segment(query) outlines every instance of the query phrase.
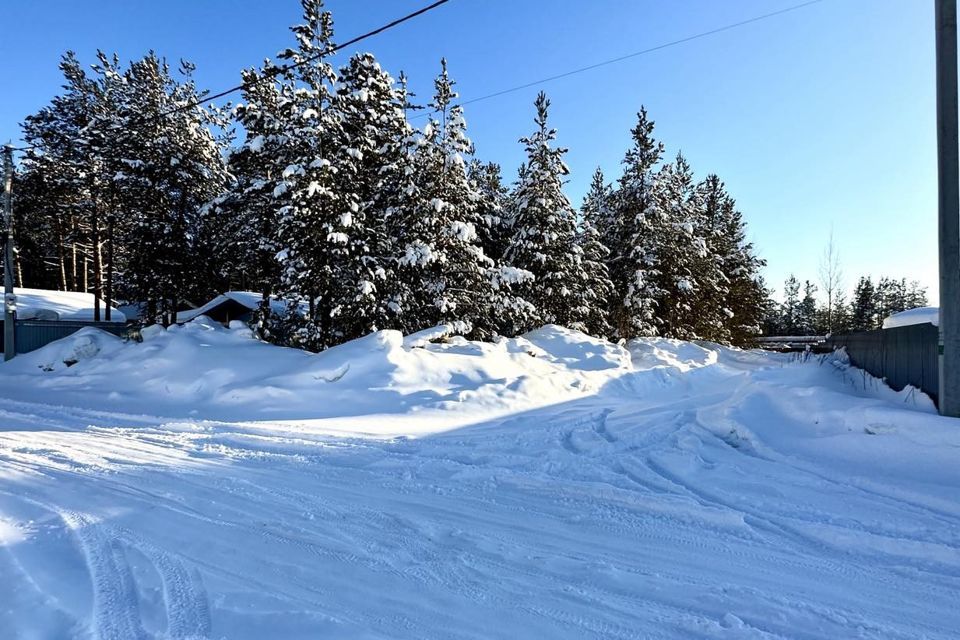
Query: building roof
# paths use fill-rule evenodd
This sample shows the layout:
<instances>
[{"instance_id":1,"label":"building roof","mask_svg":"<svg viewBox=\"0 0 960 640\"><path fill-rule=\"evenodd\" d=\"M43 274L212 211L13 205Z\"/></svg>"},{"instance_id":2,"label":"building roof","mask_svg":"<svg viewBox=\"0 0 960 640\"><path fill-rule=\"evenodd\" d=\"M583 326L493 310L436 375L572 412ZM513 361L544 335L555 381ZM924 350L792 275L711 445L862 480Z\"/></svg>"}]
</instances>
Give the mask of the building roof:
<instances>
[{"instance_id":1,"label":"building roof","mask_svg":"<svg viewBox=\"0 0 960 640\"><path fill-rule=\"evenodd\" d=\"M252 311L257 309L263 299L263 295L259 292L243 291L229 291L214 298L201 306L194 309L177 312L177 322L187 322L201 315L208 314L220 306L227 303L236 303ZM271 298L270 302L271 310L276 314L280 315L286 312L287 306L286 301Z\"/></svg>"},{"instance_id":2,"label":"building roof","mask_svg":"<svg viewBox=\"0 0 960 640\"><path fill-rule=\"evenodd\" d=\"M939 307L919 307L891 315L883 320L883 329L893 328L928 323L939 326Z\"/></svg>"},{"instance_id":3,"label":"building roof","mask_svg":"<svg viewBox=\"0 0 960 640\"><path fill-rule=\"evenodd\" d=\"M13 288L16 299L17 318L60 321L94 321L95 296L91 293L58 291L52 290L25 288ZM111 311L111 322L118 323L126 322L126 316L114 307ZM105 311L106 305L101 300L101 321L105 321Z\"/></svg>"}]
</instances>

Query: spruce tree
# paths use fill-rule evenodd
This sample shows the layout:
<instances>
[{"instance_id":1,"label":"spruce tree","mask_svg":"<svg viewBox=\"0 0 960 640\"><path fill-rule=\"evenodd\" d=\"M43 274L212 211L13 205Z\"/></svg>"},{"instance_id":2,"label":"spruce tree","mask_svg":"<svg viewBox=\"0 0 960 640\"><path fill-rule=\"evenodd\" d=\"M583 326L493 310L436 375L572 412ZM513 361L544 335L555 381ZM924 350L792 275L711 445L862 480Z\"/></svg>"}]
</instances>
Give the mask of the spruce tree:
<instances>
[{"instance_id":1,"label":"spruce tree","mask_svg":"<svg viewBox=\"0 0 960 640\"><path fill-rule=\"evenodd\" d=\"M481 224L478 230L481 245L486 255L493 260L499 262L503 257L509 237L509 189L503 184L500 165L492 162L482 162L474 158L468 166L468 176L478 196L478 211Z\"/></svg>"},{"instance_id":2,"label":"spruce tree","mask_svg":"<svg viewBox=\"0 0 960 640\"><path fill-rule=\"evenodd\" d=\"M520 140L524 144L527 155L523 180L518 184L512 199L516 207L512 214L511 234L504 257L510 265L532 272L535 280L522 289L522 296L537 309L537 323L555 323L586 331L591 303L590 283L586 281L582 261L582 252L576 238L576 213L562 190L564 178L569 172L562 159L567 149L552 146L557 132L548 125L549 100L542 91L535 100L537 129L533 134Z\"/></svg>"},{"instance_id":3,"label":"spruce tree","mask_svg":"<svg viewBox=\"0 0 960 640\"><path fill-rule=\"evenodd\" d=\"M350 214L351 234L357 240L351 253L350 278L354 284L345 288L343 294L345 298L340 314L343 323L353 323L343 327L345 337L356 337L377 328L403 327L403 293L395 257L398 251L403 213L416 205L417 191L414 175L415 169L413 130L406 118L407 96L404 88L396 85L394 79L382 69L371 54L360 54L351 58L349 64L341 69L331 107L339 117L342 141L333 154L338 169L336 188L342 193L352 193L358 209Z\"/></svg>"},{"instance_id":4,"label":"spruce tree","mask_svg":"<svg viewBox=\"0 0 960 640\"><path fill-rule=\"evenodd\" d=\"M357 217L360 211L359 195L353 191L341 189L340 171L351 169L341 166L341 160L351 155L342 122L342 113L331 108L335 72L324 54L332 48L333 27L331 14L324 11L321 0L302 0L303 22L291 28L296 38L298 48L285 50L279 57L289 63L290 80L296 87L291 96L287 124L289 128L288 141L295 153L281 173L282 182L275 188L274 195L285 203L278 211L277 256L280 263L278 294L287 301L287 314L275 328L286 343L318 351L350 338L356 318L351 315L356 307L363 307L375 293L361 258L367 253L365 234Z\"/></svg>"},{"instance_id":5,"label":"spruce tree","mask_svg":"<svg viewBox=\"0 0 960 640\"><path fill-rule=\"evenodd\" d=\"M578 240L582 253L582 264L589 285L587 289L590 295L587 305L589 310L586 322L589 334L610 338L615 334L610 321L610 308L614 298L614 290L607 265L611 251L604 245L600 229L608 225L612 214L612 188L605 180L602 170L598 167L594 172L589 190L585 197L580 209L580 226Z\"/></svg>"},{"instance_id":6,"label":"spruce tree","mask_svg":"<svg viewBox=\"0 0 960 640\"><path fill-rule=\"evenodd\" d=\"M655 168L663 155L663 145L653 138L654 122L649 119L645 109L641 108L636 126L631 130L633 145L627 152L623 160L624 172L614 197L614 214L609 222L600 229L603 242L611 251L608 265L615 292L612 319L616 337L623 338L657 334L657 303L662 294L658 284L659 269L657 251L662 222L655 191Z\"/></svg>"},{"instance_id":7,"label":"spruce tree","mask_svg":"<svg viewBox=\"0 0 960 640\"><path fill-rule=\"evenodd\" d=\"M877 315L874 286L870 277L861 277L854 290L853 299L851 303L852 329L856 331L867 331L876 328L877 322Z\"/></svg>"},{"instance_id":8,"label":"spruce tree","mask_svg":"<svg viewBox=\"0 0 960 640\"><path fill-rule=\"evenodd\" d=\"M707 339L719 342L731 342L739 345L746 344L760 333L769 295L759 273L765 262L756 255L752 244L746 240L746 226L734 201L717 175L712 173L698 187L704 212L703 221L705 228L702 233L707 245L706 268L719 271L701 285L696 308L704 310L703 319L696 324L698 334Z\"/></svg>"},{"instance_id":9,"label":"spruce tree","mask_svg":"<svg viewBox=\"0 0 960 640\"><path fill-rule=\"evenodd\" d=\"M812 335L816 334L817 319L817 305L815 295L817 287L808 280L805 281L803 290L804 295L798 306L797 313L797 333L793 335Z\"/></svg>"},{"instance_id":10,"label":"spruce tree","mask_svg":"<svg viewBox=\"0 0 960 640\"><path fill-rule=\"evenodd\" d=\"M781 308L781 328L784 335L789 335L794 336L799 335L801 323L800 296L800 283L795 276L791 274L784 283L784 298Z\"/></svg>"},{"instance_id":11,"label":"spruce tree","mask_svg":"<svg viewBox=\"0 0 960 640\"><path fill-rule=\"evenodd\" d=\"M441 60L441 73L436 79L431 118L425 127L415 155L416 196L399 221L403 234L397 244L399 249L398 270L404 287L398 303L403 310L402 328L409 332L440 324L457 322L461 329L478 337L489 336L494 330L495 320L488 311L494 303L496 266L484 253L477 230L481 224L477 193L467 175L467 159L474 149L466 133L466 124L445 60Z\"/></svg>"},{"instance_id":12,"label":"spruce tree","mask_svg":"<svg viewBox=\"0 0 960 640\"><path fill-rule=\"evenodd\" d=\"M296 88L291 78L268 60L261 69L249 69L242 72L244 87L241 103L235 107L234 116L245 132L244 142L230 152L228 168L231 179L228 190L211 203L211 208L222 222L219 235L222 248L219 279L224 288L252 289L261 293L263 297L257 315L256 328L261 337L272 338L270 327L280 319L271 317L270 301L280 280L280 265L276 256L280 249L279 226L281 211L288 211L290 204L283 171L293 163L301 145L300 137L291 125L294 114Z\"/></svg>"},{"instance_id":13,"label":"spruce tree","mask_svg":"<svg viewBox=\"0 0 960 640\"><path fill-rule=\"evenodd\" d=\"M696 339L702 337L698 332L697 325L704 325L711 333L723 326L717 305L698 304L698 298L709 297L709 292L716 288L721 277L716 261L711 259L703 234L710 231L705 229L699 192L694 185L691 168L682 154L678 154L674 162L666 165L659 171L654 182L655 212L652 232L655 242L652 248L656 268L653 277L657 289L655 322L658 334L677 339Z\"/></svg>"}]
</instances>

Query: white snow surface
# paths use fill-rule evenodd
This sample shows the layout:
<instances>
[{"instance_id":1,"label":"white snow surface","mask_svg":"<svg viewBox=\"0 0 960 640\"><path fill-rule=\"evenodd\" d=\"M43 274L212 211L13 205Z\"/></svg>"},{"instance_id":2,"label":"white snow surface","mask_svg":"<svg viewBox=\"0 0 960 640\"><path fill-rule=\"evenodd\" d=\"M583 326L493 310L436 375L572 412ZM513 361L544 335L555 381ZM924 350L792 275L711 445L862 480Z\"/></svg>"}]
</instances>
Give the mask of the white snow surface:
<instances>
[{"instance_id":1,"label":"white snow surface","mask_svg":"<svg viewBox=\"0 0 960 640\"><path fill-rule=\"evenodd\" d=\"M622 348L554 325L496 344L466 341L443 327L405 339L385 330L316 355L260 343L238 323L226 329L202 317L178 328L148 330L139 345L88 328L0 367L0 638L165 639L216 638L955 638L960 625L960 428L915 391L897 393L837 360L798 362L788 356L659 339L635 341Z\"/></svg>"},{"instance_id":2,"label":"white snow surface","mask_svg":"<svg viewBox=\"0 0 960 640\"><path fill-rule=\"evenodd\" d=\"M939 327L939 307L919 307L894 314L884 319L882 326L884 329L929 323Z\"/></svg>"},{"instance_id":3,"label":"white snow surface","mask_svg":"<svg viewBox=\"0 0 960 640\"><path fill-rule=\"evenodd\" d=\"M93 321L94 317L95 298L92 293L76 292L68 292L42 289L22 288L14 288L14 293L16 297L17 317L23 319L57 320L74 321ZM111 322L123 323L127 320L123 313L112 307L111 314ZM105 321L105 304L101 300L101 321Z\"/></svg>"}]
</instances>

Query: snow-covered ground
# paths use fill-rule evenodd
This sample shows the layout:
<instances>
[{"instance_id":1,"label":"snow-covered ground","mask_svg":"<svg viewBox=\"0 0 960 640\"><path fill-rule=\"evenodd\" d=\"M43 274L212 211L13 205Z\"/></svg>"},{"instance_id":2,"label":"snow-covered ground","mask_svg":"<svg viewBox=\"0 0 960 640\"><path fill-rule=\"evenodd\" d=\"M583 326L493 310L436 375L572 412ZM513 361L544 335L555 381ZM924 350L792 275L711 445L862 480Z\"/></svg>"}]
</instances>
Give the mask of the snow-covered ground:
<instances>
[{"instance_id":1,"label":"snow-covered ground","mask_svg":"<svg viewBox=\"0 0 960 640\"><path fill-rule=\"evenodd\" d=\"M925 396L888 390L859 372L825 362L662 340L640 340L623 349L554 326L494 346L455 338L442 345L385 331L315 356L260 344L243 328L224 329L200 320L169 331L149 332L140 346L88 329L0 367L0 638L793 638L956 638L960 621L960 426L937 416Z\"/></svg>"}]
</instances>

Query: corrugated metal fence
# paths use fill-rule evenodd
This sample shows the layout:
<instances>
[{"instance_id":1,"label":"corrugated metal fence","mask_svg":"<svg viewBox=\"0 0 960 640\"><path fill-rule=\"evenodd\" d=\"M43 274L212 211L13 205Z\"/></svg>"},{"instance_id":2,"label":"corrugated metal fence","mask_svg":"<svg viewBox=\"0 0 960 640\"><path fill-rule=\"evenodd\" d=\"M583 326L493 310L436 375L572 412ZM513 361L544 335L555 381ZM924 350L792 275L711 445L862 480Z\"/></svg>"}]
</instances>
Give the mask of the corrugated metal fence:
<instances>
[{"instance_id":1,"label":"corrugated metal fence","mask_svg":"<svg viewBox=\"0 0 960 640\"><path fill-rule=\"evenodd\" d=\"M21 354L36 350L58 339L68 336L85 327L95 327L121 337L127 336L128 327L121 323L24 320L16 320L16 353ZM0 352L3 348L3 322L0 318Z\"/></svg>"},{"instance_id":2,"label":"corrugated metal fence","mask_svg":"<svg viewBox=\"0 0 960 640\"><path fill-rule=\"evenodd\" d=\"M902 327L836 335L829 338L828 343L833 348L845 347L852 364L879 378L885 378L889 386L897 390L909 385L919 388L937 402L939 378L938 359L938 327L928 323Z\"/></svg>"}]
</instances>

